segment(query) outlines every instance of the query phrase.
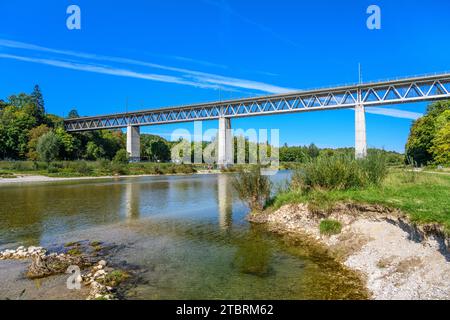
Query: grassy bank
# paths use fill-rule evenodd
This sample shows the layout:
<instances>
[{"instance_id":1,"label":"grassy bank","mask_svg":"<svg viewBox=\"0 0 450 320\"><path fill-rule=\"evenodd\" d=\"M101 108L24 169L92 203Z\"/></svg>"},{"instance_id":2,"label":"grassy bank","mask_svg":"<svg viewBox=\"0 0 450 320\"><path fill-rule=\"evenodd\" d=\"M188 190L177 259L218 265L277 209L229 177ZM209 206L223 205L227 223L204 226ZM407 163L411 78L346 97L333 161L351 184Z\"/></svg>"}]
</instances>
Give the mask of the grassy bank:
<instances>
[{"instance_id":1,"label":"grassy bank","mask_svg":"<svg viewBox=\"0 0 450 320\"><path fill-rule=\"evenodd\" d=\"M391 170L385 180L378 185L374 185L364 188L353 188L346 190L313 190L308 192L304 192L299 190L291 190L280 193L273 200L269 207L272 211L283 205L293 203L308 203L312 209L328 211L336 202L350 202L374 204L380 204L388 207L400 209L411 218L412 221L420 224L425 223L438 223L444 226L450 235L450 175L426 173L412 172L404 170Z\"/></svg>"},{"instance_id":2,"label":"grassy bank","mask_svg":"<svg viewBox=\"0 0 450 320\"><path fill-rule=\"evenodd\" d=\"M250 209L257 212L262 210L273 211L286 204L301 203L306 203L310 212L330 214L338 202L349 202L365 204L377 204L399 210L408 215L411 221L419 224L438 223L450 234L450 175L444 170L437 172L423 171L419 172L410 167L391 167L384 153L374 151L369 153L366 159L358 160L346 155L320 156L300 165L294 172L287 188L278 191L272 198L268 199L267 180L255 171L238 175L234 184L240 198L249 205ZM256 199L259 204L266 198L264 209L259 205L253 205Z\"/></svg>"},{"instance_id":3,"label":"grassy bank","mask_svg":"<svg viewBox=\"0 0 450 320\"><path fill-rule=\"evenodd\" d=\"M59 161L48 164L44 162L22 161L0 161L0 177L13 177L13 174L25 174L42 175L52 177L93 177L117 175L153 175L176 174L192 174L208 168L204 165L177 164L167 163L121 163L105 160L98 161Z\"/></svg>"}]
</instances>

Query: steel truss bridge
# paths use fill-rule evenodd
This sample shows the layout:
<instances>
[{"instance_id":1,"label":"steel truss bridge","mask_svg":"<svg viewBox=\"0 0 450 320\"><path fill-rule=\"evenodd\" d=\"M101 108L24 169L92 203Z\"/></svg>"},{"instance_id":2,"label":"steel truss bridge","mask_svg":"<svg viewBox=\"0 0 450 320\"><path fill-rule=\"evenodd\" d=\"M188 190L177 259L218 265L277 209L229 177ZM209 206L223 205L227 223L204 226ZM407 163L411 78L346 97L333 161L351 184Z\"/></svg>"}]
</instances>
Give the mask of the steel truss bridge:
<instances>
[{"instance_id":1,"label":"steel truss bridge","mask_svg":"<svg viewBox=\"0 0 450 320\"><path fill-rule=\"evenodd\" d=\"M263 115L338 109L346 109L361 106L367 107L446 99L450 99L450 73L415 77L386 81L342 86L257 97L197 104L159 109L152 109L140 111L69 119L64 120L65 129L70 132L75 132L92 130L122 128L130 126L141 126L196 121Z\"/></svg>"}]
</instances>

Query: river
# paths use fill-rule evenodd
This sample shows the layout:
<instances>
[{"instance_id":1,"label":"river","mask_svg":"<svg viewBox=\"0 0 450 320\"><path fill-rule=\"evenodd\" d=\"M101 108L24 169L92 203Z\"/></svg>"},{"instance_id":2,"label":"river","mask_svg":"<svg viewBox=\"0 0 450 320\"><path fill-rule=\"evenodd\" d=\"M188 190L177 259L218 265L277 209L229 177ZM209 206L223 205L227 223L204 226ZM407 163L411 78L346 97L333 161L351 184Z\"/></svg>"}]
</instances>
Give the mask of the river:
<instances>
[{"instance_id":1,"label":"river","mask_svg":"<svg viewBox=\"0 0 450 320\"><path fill-rule=\"evenodd\" d=\"M127 288L124 294L127 299L355 299L362 297L363 286L354 273L344 269L322 251L305 244L299 239L271 234L259 227L252 226L244 219L249 210L234 195L230 174L215 175L169 176L107 179L9 185L0 186L0 248L12 248L21 245L39 245L50 247L77 240L101 241L118 245L112 263L125 263L139 269L139 279ZM280 172L273 178L275 183L280 184L288 178L289 172Z\"/></svg>"}]
</instances>

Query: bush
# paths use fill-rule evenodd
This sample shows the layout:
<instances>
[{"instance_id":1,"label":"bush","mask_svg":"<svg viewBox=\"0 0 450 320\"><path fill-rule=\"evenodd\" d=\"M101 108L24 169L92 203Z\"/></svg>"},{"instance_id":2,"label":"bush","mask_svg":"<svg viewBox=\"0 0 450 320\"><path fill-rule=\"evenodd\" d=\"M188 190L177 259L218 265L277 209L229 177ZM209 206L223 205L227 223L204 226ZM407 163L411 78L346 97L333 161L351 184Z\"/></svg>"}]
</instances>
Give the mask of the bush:
<instances>
[{"instance_id":1,"label":"bush","mask_svg":"<svg viewBox=\"0 0 450 320\"><path fill-rule=\"evenodd\" d=\"M58 136L52 131L51 131L41 136L38 140L36 149L40 159L48 163L56 160L59 154L61 147L61 143Z\"/></svg>"},{"instance_id":2,"label":"bush","mask_svg":"<svg viewBox=\"0 0 450 320\"><path fill-rule=\"evenodd\" d=\"M308 162L300 169L294 172L291 184L291 188L295 190L309 191L313 189L340 190L355 189L365 187L371 184L377 185L382 182L388 172L385 156L381 153L372 153L366 159L360 160L356 160L351 156L343 155L321 156Z\"/></svg>"},{"instance_id":3,"label":"bush","mask_svg":"<svg viewBox=\"0 0 450 320\"><path fill-rule=\"evenodd\" d=\"M240 199L247 204L252 211L261 211L268 200L269 200L271 191L272 184L269 178L261 174L261 167L257 166L252 168L248 171L244 171L239 173L232 181L232 183Z\"/></svg>"},{"instance_id":4,"label":"bush","mask_svg":"<svg viewBox=\"0 0 450 320\"><path fill-rule=\"evenodd\" d=\"M78 174L85 176L92 174L93 169L90 167L86 161L78 161L74 162L70 162L68 165L68 169Z\"/></svg>"},{"instance_id":5,"label":"bush","mask_svg":"<svg viewBox=\"0 0 450 320\"><path fill-rule=\"evenodd\" d=\"M196 172L192 165L183 164L175 167L175 172L178 174L191 174Z\"/></svg>"},{"instance_id":6,"label":"bush","mask_svg":"<svg viewBox=\"0 0 450 320\"><path fill-rule=\"evenodd\" d=\"M113 162L111 165L111 172L115 175L126 175L129 173L127 165L120 163Z\"/></svg>"},{"instance_id":7,"label":"bush","mask_svg":"<svg viewBox=\"0 0 450 320\"><path fill-rule=\"evenodd\" d=\"M53 173L51 174L58 173L60 171L61 167L61 166L55 163L50 163L48 166L48 170L47 168L48 173Z\"/></svg>"},{"instance_id":8,"label":"bush","mask_svg":"<svg viewBox=\"0 0 450 320\"><path fill-rule=\"evenodd\" d=\"M348 156L337 155L339 156L323 156L309 161L300 169L295 171L292 180L292 188L305 190L318 189L344 189L357 188L364 185L363 177L357 161Z\"/></svg>"},{"instance_id":9,"label":"bush","mask_svg":"<svg viewBox=\"0 0 450 320\"><path fill-rule=\"evenodd\" d=\"M320 233L326 235L333 235L338 234L341 232L342 228L341 222L329 219L325 219L321 221L319 227Z\"/></svg>"},{"instance_id":10,"label":"bush","mask_svg":"<svg viewBox=\"0 0 450 320\"><path fill-rule=\"evenodd\" d=\"M362 167L364 173L367 179L369 184L378 185L385 179L388 173L387 157L383 153L379 151L375 151L369 153L366 159L362 160L359 160Z\"/></svg>"},{"instance_id":11,"label":"bush","mask_svg":"<svg viewBox=\"0 0 450 320\"><path fill-rule=\"evenodd\" d=\"M129 162L129 157L128 152L124 149L119 149L114 157L113 162L118 163L120 163L125 164Z\"/></svg>"}]
</instances>

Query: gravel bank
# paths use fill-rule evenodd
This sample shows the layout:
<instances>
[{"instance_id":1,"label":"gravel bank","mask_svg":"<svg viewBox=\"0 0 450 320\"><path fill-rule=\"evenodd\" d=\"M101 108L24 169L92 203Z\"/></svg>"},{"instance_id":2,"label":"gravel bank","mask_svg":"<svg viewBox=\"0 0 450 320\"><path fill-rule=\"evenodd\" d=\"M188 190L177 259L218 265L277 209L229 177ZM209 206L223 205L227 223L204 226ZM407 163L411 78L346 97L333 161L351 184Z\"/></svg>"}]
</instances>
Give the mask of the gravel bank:
<instances>
[{"instance_id":1,"label":"gravel bank","mask_svg":"<svg viewBox=\"0 0 450 320\"><path fill-rule=\"evenodd\" d=\"M147 175L128 175L106 176L84 177L51 177L39 175L15 175L14 178L0 178L0 185L7 185L16 184L31 183L48 182L71 181L94 180L105 179L109 180L113 179L128 178L132 178L162 176L182 176L191 175L191 174L171 174L159 175L149 174ZM218 174L221 172L218 170L212 170L208 171L204 170L204 171L201 170L192 174L192 175L199 175Z\"/></svg>"},{"instance_id":2,"label":"gravel bank","mask_svg":"<svg viewBox=\"0 0 450 320\"><path fill-rule=\"evenodd\" d=\"M405 299L409 300L430 299L450 299L450 259L449 240L438 226L432 225L417 227L410 223L406 217L399 212L389 210L380 206L373 206L339 205L329 214L311 213L306 204L287 205L272 213L263 213L249 216L249 220L254 223L265 223L270 230L280 233L296 233L305 236L326 246L332 254L346 266L359 272L366 281L368 290L372 293L372 298L379 300L392 300ZM320 221L325 218L340 221L343 227L340 234L331 236L320 235L319 227Z\"/></svg>"}]
</instances>

